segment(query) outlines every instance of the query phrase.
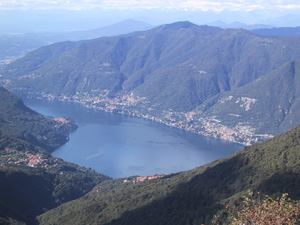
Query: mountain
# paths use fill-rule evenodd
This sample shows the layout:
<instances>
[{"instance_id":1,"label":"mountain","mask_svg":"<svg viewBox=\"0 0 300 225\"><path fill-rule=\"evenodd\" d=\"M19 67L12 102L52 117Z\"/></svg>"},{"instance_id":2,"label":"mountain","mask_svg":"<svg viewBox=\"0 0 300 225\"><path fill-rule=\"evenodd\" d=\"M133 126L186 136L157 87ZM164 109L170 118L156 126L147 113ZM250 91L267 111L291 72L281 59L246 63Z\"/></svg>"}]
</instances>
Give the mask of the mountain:
<instances>
[{"instance_id":1,"label":"mountain","mask_svg":"<svg viewBox=\"0 0 300 225\"><path fill-rule=\"evenodd\" d=\"M60 43L45 47L33 52L26 57L8 66L4 72L3 77L17 78L20 74L23 85L19 85L18 82L10 82L12 86L8 85L10 89L23 89L23 87L28 85L28 91L32 92L30 86L37 81L39 84L37 88L43 87L43 93L49 93L65 95L76 94L76 92L89 92L92 90L99 92L106 90L117 92L123 90L129 91L143 85L145 77L150 78L167 69L173 68L174 64L184 62L188 59L194 58L197 44L201 48L211 37L211 36L222 30L218 28L200 27L187 22L182 23L173 24L160 27L150 31L133 33L129 35L103 38L87 41L71 43L73 42ZM26 75L22 75L33 72L32 79ZM160 93L151 92L151 98ZM161 75L159 79L167 80L166 76ZM201 40L198 36L202 36ZM189 110L190 107L184 110Z\"/></svg>"},{"instance_id":2,"label":"mountain","mask_svg":"<svg viewBox=\"0 0 300 225\"><path fill-rule=\"evenodd\" d=\"M239 112L234 109L228 109L227 119L223 121L223 115L214 113L210 107L218 105L214 104L221 100L223 94L243 89L245 85L256 84L257 79L274 73L286 63L297 61L300 57L300 38L294 37L263 36L241 29L231 29L223 30L219 28L206 26L198 26L189 22L180 22L160 26L151 30L111 37L105 37L92 40L76 42L64 42L40 48L4 68L1 81L8 89L20 95L79 102L87 106L106 110L137 115L202 134L247 144L262 140L299 124L299 120L293 120L283 125L281 113L273 113L271 119L279 122L273 126L264 126L264 118L257 115L269 114L263 104L258 104L256 100L249 100L252 89L248 89L249 93L242 92L238 97L244 102L239 105L260 105L250 112L247 107L241 107L244 111L242 124ZM297 94L287 88L285 93L289 96L279 96L279 91L274 93L273 99L287 99L293 95L298 98ZM297 115L298 111L288 111L292 114ZM274 102L270 107L278 107ZM275 79L281 77L274 75Z\"/></svg>"},{"instance_id":3,"label":"mountain","mask_svg":"<svg viewBox=\"0 0 300 225\"><path fill-rule=\"evenodd\" d=\"M135 183L129 182L130 178L104 182L94 188L91 192L79 199L64 204L39 216L38 219L41 224L157 224L207 224L218 211L223 210L228 202L238 202L240 196L250 190L273 196L280 196L280 193L288 193L292 199L300 200L298 184L300 180L300 125L290 131L263 143L255 144L240 151L229 157L183 173L168 175L162 178Z\"/></svg>"},{"instance_id":4,"label":"mountain","mask_svg":"<svg viewBox=\"0 0 300 225\"><path fill-rule=\"evenodd\" d=\"M26 107L20 99L1 87L0 92L0 181L0 224L36 224L35 217L40 214L63 203L77 198L82 196L92 189L96 185L110 178L97 173L94 171L64 161L51 156L49 152L65 143L70 131L76 127L75 123L61 118L60 119L47 117L39 114Z\"/></svg>"},{"instance_id":5,"label":"mountain","mask_svg":"<svg viewBox=\"0 0 300 225\"><path fill-rule=\"evenodd\" d=\"M300 122L300 114L294 112L299 112L300 108L300 60L288 62L280 67L273 70L264 76L248 84L243 86L238 89L222 93L216 99L210 99L202 105L201 112L202 110L204 116L213 116L217 118L222 118L222 122L227 125L231 125L233 118L238 123L246 123L252 127L256 127L258 132L270 131L275 131L275 133L282 133L290 128L291 125Z\"/></svg>"},{"instance_id":6,"label":"mountain","mask_svg":"<svg viewBox=\"0 0 300 225\"><path fill-rule=\"evenodd\" d=\"M300 27L280 27L280 28L256 29L252 29L251 31L257 34L263 35L274 36L295 36L299 37L300 35Z\"/></svg>"},{"instance_id":7,"label":"mountain","mask_svg":"<svg viewBox=\"0 0 300 225\"><path fill-rule=\"evenodd\" d=\"M131 32L147 30L153 27L151 25L140 21L132 20L129 19L124 21L107 26L94 29L90 30L67 32L56 32L48 33L44 32L36 33L4 33L0 34L0 60L6 62L7 60L11 61L15 59L25 55L31 51L40 47L53 43L61 41L77 41L87 39L91 39L100 37L105 36L110 36L130 33Z\"/></svg>"}]
</instances>

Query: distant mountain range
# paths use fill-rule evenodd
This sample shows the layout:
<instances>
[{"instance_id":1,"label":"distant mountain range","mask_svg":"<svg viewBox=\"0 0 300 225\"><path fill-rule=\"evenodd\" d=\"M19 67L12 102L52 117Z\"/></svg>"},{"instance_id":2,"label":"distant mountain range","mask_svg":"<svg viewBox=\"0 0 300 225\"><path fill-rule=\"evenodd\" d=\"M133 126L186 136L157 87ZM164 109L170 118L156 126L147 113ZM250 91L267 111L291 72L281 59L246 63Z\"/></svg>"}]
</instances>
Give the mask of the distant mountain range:
<instances>
[{"instance_id":1,"label":"distant mountain range","mask_svg":"<svg viewBox=\"0 0 300 225\"><path fill-rule=\"evenodd\" d=\"M226 29L230 28L233 29L244 29L248 30L261 29L268 29L273 27L273 26L262 24L253 24L249 25L244 23L239 22L227 23L220 21L215 21L215 22L207 24L207 25L212 26L221 27L219 28Z\"/></svg>"},{"instance_id":2,"label":"distant mountain range","mask_svg":"<svg viewBox=\"0 0 300 225\"><path fill-rule=\"evenodd\" d=\"M278 28L274 28L256 29L252 29L251 31L257 34L272 36L295 36L300 37L300 27L282 27Z\"/></svg>"},{"instance_id":3,"label":"distant mountain range","mask_svg":"<svg viewBox=\"0 0 300 225\"><path fill-rule=\"evenodd\" d=\"M39 96L80 102L90 107L120 111L158 120L176 126L204 134L244 143L262 140L270 134L278 134L299 124L299 74L298 67L300 56L300 37L263 36L241 29L232 29L224 30L214 27L200 26L187 22L179 22L172 24L164 25L150 30L111 37L105 37L92 40L76 42L63 42L40 48L4 68L2 72L2 84L18 94ZM243 136L247 132L247 137Z\"/></svg>"},{"instance_id":4,"label":"distant mountain range","mask_svg":"<svg viewBox=\"0 0 300 225\"><path fill-rule=\"evenodd\" d=\"M76 41L96 38L104 36L110 36L130 33L130 32L147 30L153 27L151 25L143 22L129 19L124 21L107 26L96 29L82 31L66 32L56 32L48 33L44 32L36 33L4 33L0 34L0 60L9 59L14 59L23 56L33 50L46 45L61 41Z\"/></svg>"}]
</instances>

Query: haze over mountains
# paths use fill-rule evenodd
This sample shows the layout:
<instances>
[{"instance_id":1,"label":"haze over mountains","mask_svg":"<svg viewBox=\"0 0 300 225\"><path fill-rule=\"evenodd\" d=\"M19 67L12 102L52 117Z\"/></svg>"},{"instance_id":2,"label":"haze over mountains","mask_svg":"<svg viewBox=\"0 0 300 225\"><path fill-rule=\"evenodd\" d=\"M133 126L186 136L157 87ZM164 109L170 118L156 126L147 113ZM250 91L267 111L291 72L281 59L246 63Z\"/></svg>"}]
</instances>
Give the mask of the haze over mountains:
<instances>
[{"instance_id":1,"label":"haze over mountains","mask_svg":"<svg viewBox=\"0 0 300 225\"><path fill-rule=\"evenodd\" d=\"M111 8L104 8L95 6L95 2L86 2L76 9L72 8L67 9L49 8L49 6L62 5L58 3L34 2L27 3L33 7L15 8L19 5L11 4L12 8L6 11L2 6L0 26L0 31L28 33L49 32L64 32L85 30L89 30L117 23L126 20L131 19L140 21L157 26L178 21L190 21L196 24L210 24L216 21L222 21L228 25L237 21L246 24L263 24L274 27L291 27L300 26L299 19L299 8L290 6L291 1L282 2L274 1L274 5L269 1L238 2L228 7L227 2L223 2L212 6L206 10L197 3L189 1L175 3L170 1L166 1L159 3L156 1L149 2L152 7L140 8L134 8L132 5L126 8L121 7L128 2L118 2L111 2L115 5L115 9ZM147 0L143 2L136 2L136 4L142 5L147 4ZM45 6L41 8L34 6L40 3ZM190 7L186 8L186 2L190 2ZM159 5L167 5L167 7L156 7ZM290 7L279 7L284 4ZM94 7L84 8L89 5ZM76 6L80 2L74 2ZM261 9L260 4L265 5ZM176 9L176 5L182 5ZM2 4L9 4L9 1ZM221 4L221 9L217 9ZM253 5L250 10L249 5ZM226 5L223 9L222 5ZM239 7L238 11L236 7Z\"/></svg>"},{"instance_id":2,"label":"haze over mountains","mask_svg":"<svg viewBox=\"0 0 300 225\"><path fill-rule=\"evenodd\" d=\"M184 127L197 130L206 129L205 126L218 127L216 136L222 135L222 130L229 128L242 134L246 128L256 139L268 134L277 134L298 125L299 105L299 72L298 67L300 55L300 38L295 37L263 36L241 29L231 29L223 30L219 28L206 26L198 26L189 22L179 22L172 24L165 25L146 31L138 32L117 36L77 42L63 42L41 48L29 54L25 57L7 66L2 72L2 83L11 90L22 95L53 97L57 99L80 99L87 98L94 107L98 104L108 104L123 96L122 110L130 103L124 101L124 97L129 95L140 103L135 108L136 112L162 119L170 119L170 112ZM192 115L193 119L192 123L187 120ZM212 132L210 128L203 133ZM280 87L275 90L274 85Z\"/></svg>"},{"instance_id":3,"label":"haze over mountains","mask_svg":"<svg viewBox=\"0 0 300 225\"><path fill-rule=\"evenodd\" d=\"M76 41L96 38L104 36L112 36L117 35L124 34L136 31L141 31L149 29L152 27L151 25L143 22L128 19L124 21L120 22L107 26L100 27L96 29L87 30L81 31L76 31L46 32L35 32L31 33L13 32L0 32L0 64L1 66L1 61L5 62L9 62L14 60L25 55L31 51L40 47L61 41Z\"/></svg>"},{"instance_id":4,"label":"haze over mountains","mask_svg":"<svg viewBox=\"0 0 300 225\"><path fill-rule=\"evenodd\" d=\"M253 29L252 32L263 35L283 36L300 36L300 28L299 26L297 27L288 27L272 28L268 28L262 29L264 28L258 29Z\"/></svg>"},{"instance_id":5,"label":"haze over mountains","mask_svg":"<svg viewBox=\"0 0 300 225\"><path fill-rule=\"evenodd\" d=\"M235 29L244 29L248 30L261 29L268 29L274 27L269 25L263 24L254 24L250 25L243 23L239 22L227 23L220 21L216 21L212 23L208 23L207 25L212 26L221 27L219 28L226 29L230 28Z\"/></svg>"},{"instance_id":6,"label":"haze over mountains","mask_svg":"<svg viewBox=\"0 0 300 225\"><path fill-rule=\"evenodd\" d=\"M7 63L25 55L31 51L43 46L62 41L75 41L91 39L106 36L111 36L130 33L130 32L143 31L154 27L156 27L148 23L137 20L129 19L123 20L123 21L104 26L98 25L98 28L89 29L85 28L77 28L77 31L69 31L65 30L59 31L24 31L20 30L16 31L0 31L0 64ZM298 27L289 27L277 28L273 26L262 24L253 24L249 25L244 23L238 22L226 23L218 20L218 21L207 23L207 25L219 27L223 29L233 28L236 29L242 28L243 29L250 30L255 33L266 35L300 36ZM204 24L204 21L199 21L199 24Z\"/></svg>"}]
</instances>

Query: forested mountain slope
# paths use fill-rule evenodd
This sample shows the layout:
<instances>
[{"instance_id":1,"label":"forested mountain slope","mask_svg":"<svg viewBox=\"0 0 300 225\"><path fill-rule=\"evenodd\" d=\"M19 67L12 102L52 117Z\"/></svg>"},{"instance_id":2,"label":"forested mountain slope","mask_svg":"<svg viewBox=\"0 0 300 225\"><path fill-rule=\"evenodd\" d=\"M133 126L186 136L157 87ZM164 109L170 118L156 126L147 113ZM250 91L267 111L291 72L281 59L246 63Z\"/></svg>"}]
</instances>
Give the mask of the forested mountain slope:
<instances>
[{"instance_id":1,"label":"forested mountain slope","mask_svg":"<svg viewBox=\"0 0 300 225\"><path fill-rule=\"evenodd\" d=\"M38 217L41 224L165 224L207 224L218 211L224 209L228 201L235 201L249 189L273 196L277 196L281 193L288 193L292 199L300 199L299 183L300 179L300 125L290 131L263 143L255 144L240 151L229 157L186 172L166 176L156 180L133 183L129 182L125 183L121 180L108 181L100 184L92 191L83 197L71 202L66 203Z\"/></svg>"},{"instance_id":2,"label":"forested mountain slope","mask_svg":"<svg viewBox=\"0 0 300 225\"><path fill-rule=\"evenodd\" d=\"M272 71L266 75L244 86L234 90L220 94L217 98L211 98L202 105L200 110L207 116L215 116L218 118L222 118L223 123L229 125L231 124L233 120L237 123L243 123L247 122L252 127L256 127L258 132L262 133L266 131L278 133L282 133L290 128L292 124L300 124L300 60L291 61Z\"/></svg>"},{"instance_id":3,"label":"forested mountain slope","mask_svg":"<svg viewBox=\"0 0 300 225\"><path fill-rule=\"evenodd\" d=\"M77 126L73 120L69 119L63 119L65 118L57 119L53 118L42 115L35 112L24 105L23 101L2 87L0 87L0 131L30 142L35 145L37 145L48 150L48 151L52 151L56 148L65 143L68 139L70 132L75 130Z\"/></svg>"}]
</instances>

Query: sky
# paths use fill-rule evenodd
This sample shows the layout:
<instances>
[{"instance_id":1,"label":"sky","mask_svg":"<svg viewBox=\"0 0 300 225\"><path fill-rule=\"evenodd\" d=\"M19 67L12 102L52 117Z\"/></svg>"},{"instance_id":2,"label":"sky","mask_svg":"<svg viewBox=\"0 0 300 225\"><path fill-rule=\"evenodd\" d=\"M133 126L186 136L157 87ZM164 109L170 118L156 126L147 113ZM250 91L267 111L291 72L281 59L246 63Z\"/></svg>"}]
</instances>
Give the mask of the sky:
<instances>
[{"instance_id":1,"label":"sky","mask_svg":"<svg viewBox=\"0 0 300 225\"><path fill-rule=\"evenodd\" d=\"M221 21L227 23L241 22L247 24L264 24L272 26L286 26L291 27L300 26L300 0L0 0L0 31L29 32L60 31L69 31L93 29L100 27L109 25L129 19L139 20L155 26L167 23L186 20L200 25L205 24L210 24L216 21Z\"/></svg>"},{"instance_id":2,"label":"sky","mask_svg":"<svg viewBox=\"0 0 300 225\"><path fill-rule=\"evenodd\" d=\"M224 10L241 11L248 11L258 9L272 10L279 9L300 9L300 0L0 0L0 10L25 9L61 9L76 10L89 9L97 7L104 9L154 9L158 8L163 9L171 9L192 10L199 9L205 11L209 10L220 11Z\"/></svg>"}]
</instances>

